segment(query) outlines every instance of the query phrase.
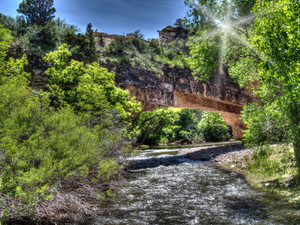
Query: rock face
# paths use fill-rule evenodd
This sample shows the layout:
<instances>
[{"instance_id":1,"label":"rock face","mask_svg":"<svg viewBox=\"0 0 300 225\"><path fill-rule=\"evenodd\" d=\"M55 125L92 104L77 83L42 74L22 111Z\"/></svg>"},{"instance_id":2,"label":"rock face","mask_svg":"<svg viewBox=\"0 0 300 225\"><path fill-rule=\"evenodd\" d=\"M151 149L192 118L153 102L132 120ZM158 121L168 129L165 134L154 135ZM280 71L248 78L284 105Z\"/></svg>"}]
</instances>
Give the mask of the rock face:
<instances>
[{"instance_id":1,"label":"rock face","mask_svg":"<svg viewBox=\"0 0 300 225\"><path fill-rule=\"evenodd\" d=\"M180 108L185 107L191 109L199 109L220 112L224 119L232 128L235 138L242 139L242 131L246 128L240 119L240 115L243 105L257 100L251 92L240 88L226 72L222 67L218 72L214 74L208 82L198 81L193 78L190 71L179 68L164 67L163 74L157 74L154 72L128 66L101 65L116 73L116 85L129 91L131 95L136 97L142 104L142 110L147 111L162 107L173 107Z\"/></svg>"},{"instance_id":2,"label":"rock face","mask_svg":"<svg viewBox=\"0 0 300 225\"><path fill-rule=\"evenodd\" d=\"M119 38L123 38L128 39L135 37L135 34L131 33L127 33L125 37L124 35L108 34L103 32L94 32L94 37L96 45L97 48L102 47L104 47L108 45L113 41Z\"/></svg>"},{"instance_id":3,"label":"rock face","mask_svg":"<svg viewBox=\"0 0 300 225\"><path fill-rule=\"evenodd\" d=\"M158 31L159 35L159 43L164 45L168 44L178 38L183 39L187 39L189 34L189 30L185 28L177 27L168 26L164 28L163 29Z\"/></svg>"},{"instance_id":4,"label":"rock face","mask_svg":"<svg viewBox=\"0 0 300 225\"><path fill-rule=\"evenodd\" d=\"M219 112L225 120L232 128L235 138L242 139L242 131L246 128L240 119L240 115L243 105L248 103L258 101L251 92L240 88L226 72L222 67L214 74L208 82L198 81L193 78L190 71L179 68L171 68L166 65L163 69L163 74L158 74L152 71L142 69L130 66L126 66L113 64L100 65L105 67L110 71L114 71L116 74L115 81L116 85L129 91L131 96L135 96L137 100L141 102L143 111L147 111L162 107L173 107L180 108L185 107L191 109L200 109ZM29 63L27 71L31 73L31 86L36 89L45 89L47 82L47 77L44 72L50 66L42 60L42 55L28 54L28 59Z\"/></svg>"},{"instance_id":5,"label":"rock face","mask_svg":"<svg viewBox=\"0 0 300 225\"><path fill-rule=\"evenodd\" d=\"M103 47L109 45L111 41L115 40L120 37L125 38L125 36L113 34L109 34L101 32L94 32L94 36L96 44L96 46L101 46Z\"/></svg>"}]
</instances>

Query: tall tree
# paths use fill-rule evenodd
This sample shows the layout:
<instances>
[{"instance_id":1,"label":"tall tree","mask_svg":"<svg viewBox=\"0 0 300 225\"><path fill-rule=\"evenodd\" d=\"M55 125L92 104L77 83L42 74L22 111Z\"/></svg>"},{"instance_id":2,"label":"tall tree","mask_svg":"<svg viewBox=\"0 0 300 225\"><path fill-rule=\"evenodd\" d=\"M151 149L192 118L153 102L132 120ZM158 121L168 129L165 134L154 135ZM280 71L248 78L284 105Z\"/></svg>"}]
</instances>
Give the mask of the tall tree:
<instances>
[{"instance_id":1,"label":"tall tree","mask_svg":"<svg viewBox=\"0 0 300 225\"><path fill-rule=\"evenodd\" d=\"M195 75L201 74L201 79L206 80L210 78L211 74L217 70L222 63L228 63L228 59L234 61L243 56L257 56L255 52L250 48L247 48L247 39L249 38L250 26L254 18L250 11L253 7L254 1L233 0L211 1L202 0L194 1L190 1L186 0L198 14L204 15L203 17L199 16L200 22L199 24L191 22L192 26L197 28L197 32L190 44L190 57L186 59L187 63L189 64Z\"/></svg>"},{"instance_id":2,"label":"tall tree","mask_svg":"<svg viewBox=\"0 0 300 225\"><path fill-rule=\"evenodd\" d=\"M45 25L55 17L54 14L56 10L53 6L53 0L24 0L19 4L19 8L16 10L20 13L24 14L28 23L30 24L34 24L43 26Z\"/></svg>"},{"instance_id":3,"label":"tall tree","mask_svg":"<svg viewBox=\"0 0 300 225\"><path fill-rule=\"evenodd\" d=\"M258 1L254 11L258 16L254 22L253 31L250 41L251 46L256 49L257 53L260 57L260 61L256 66L258 72L255 77L259 82L256 88L256 92L259 96L263 104L255 106L260 110L267 111L270 115L270 110L277 115L277 120L284 120L287 126L285 130L284 127L279 128L286 134L287 138L285 142L293 144L298 168L300 176L300 82L300 40L299 36L300 30L300 2L291 0L265 1L259 0ZM255 118L256 114L251 110L248 111L249 116L246 117L248 123L252 123L251 118ZM252 73L239 73L244 80L246 76L251 77ZM248 135L256 131L254 129L248 131Z\"/></svg>"},{"instance_id":4,"label":"tall tree","mask_svg":"<svg viewBox=\"0 0 300 225\"><path fill-rule=\"evenodd\" d=\"M93 61L96 59L96 48L94 36L93 34L94 32L92 28L92 24L90 22L87 26L86 31L86 36L88 45L86 47L86 56L88 60Z\"/></svg>"},{"instance_id":5,"label":"tall tree","mask_svg":"<svg viewBox=\"0 0 300 225\"><path fill-rule=\"evenodd\" d=\"M243 119L248 128L244 133L246 140L249 144L256 144L263 143L267 141L277 141L293 144L298 168L300 175L300 115L299 111L300 107L300 41L299 37L300 29L300 2L292 0L283 0L269 1L257 0L252 12L256 15L255 19L248 17L241 20L242 22L221 23L218 29L211 32L207 32L203 38L197 38L191 46L191 56L188 61L193 69L198 73L210 73L215 69L211 65L215 66L224 61L229 68L229 74L238 80L239 84L243 87L251 87L255 94L259 96L260 100L260 104L251 104L245 107L243 113ZM252 7L253 2L249 1L248 9ZM245 10L246 5L243 6L242 1L239 1ZM243 30L237 25L243 25Z\"/></svg>"},{"instance_id":6,"label":"tall tree","mask_svg":"<svg viewBox=\"0 0 300 225\"><path fill-rule=\"evenodd\" d=\"M189 9L186 16L183 20L184 25L194 31L205 30L214 27L220 23L220 21L224 21L229 14L233 18L239 18L245 16L249 14L256 1L257 0L196 0L185 0L184 3Z\"/></svg>"}]
</instances>

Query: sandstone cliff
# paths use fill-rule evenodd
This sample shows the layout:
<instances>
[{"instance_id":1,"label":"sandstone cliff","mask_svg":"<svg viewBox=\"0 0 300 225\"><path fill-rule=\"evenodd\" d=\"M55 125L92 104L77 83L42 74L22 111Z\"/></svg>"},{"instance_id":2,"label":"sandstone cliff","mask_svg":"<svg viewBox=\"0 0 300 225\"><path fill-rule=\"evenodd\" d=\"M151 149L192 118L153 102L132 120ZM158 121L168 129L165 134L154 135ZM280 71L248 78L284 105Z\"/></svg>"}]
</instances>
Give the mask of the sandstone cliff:
<instances>
[{"instance_id":1,"label":"sandstone cliff","mask_svg":"<svg viewBox=\"0 0 300 225\"><path fill-rule=\"evenodd\" d=\"M143 110L152 110L159 107L186 107L192 109L200 109L220 112L227 123L232 127L234 135L238 139L242 138L242 130L246 128L239 118L243 105L256 101L255 97L248 91L240 88L226 72L222 66L211 78L208 82L199 81L194 79L190 71L181 68L164 66L162 75L152 71L134 67L115 64L102 64L101 66L105 67L110 71L114 71L116 74L115 81L116 85L129 91L132 96L136 96L137 100L141 102ZM31 82L32 87L38 89L45 89L47 82L47 78L44 72L48 67L47 63L42 61L42 55L29 54L28 57L29 62L28 71L32 73Z\"/></svg>"}]
</instances>

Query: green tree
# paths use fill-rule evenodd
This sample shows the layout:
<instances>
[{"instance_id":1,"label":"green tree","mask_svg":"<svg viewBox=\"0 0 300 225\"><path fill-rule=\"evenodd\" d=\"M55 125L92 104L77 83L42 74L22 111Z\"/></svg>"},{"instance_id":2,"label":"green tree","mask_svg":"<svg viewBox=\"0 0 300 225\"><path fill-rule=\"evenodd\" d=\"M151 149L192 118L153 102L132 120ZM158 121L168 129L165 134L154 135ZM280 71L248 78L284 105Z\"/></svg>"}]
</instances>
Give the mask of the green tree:
<instances>
[{"instance_id":1,"label":"green tree","mask_svg":"<svg viewBox=\"0 0 300 225\"><path fill-rule=\"evenodd\" d=\"M148 145L156 145L160 143L165 143L165 144L173 142L186 143L192 143L198 141L199 135L197 124L201 121L203 110L190 110L186 108L182 109L164 108L162 109L156 109L152 111L143 112L139 114L137 118L133 122L133 132L131 132L137 136L136 145L139 146L144 143ZM204 140L200 137L200 141Z\"/></svg>"},{"instance_id":2,"label":"green tree","mask_svg":"<svg viewBox=\"0 0 300 225\"><path fill-rule=\"evenodd\" d=\"M82 112L104 113L108 110L116 109L120 113L122 118L126 119L132 116L132 113L138 112L140 109L140 104L136 102L135 98L131 98L128 91L123 90L115 86L114 81L115 74L108 72L106 68L101 68L98 63L86 64L85 63L73 60L69 60L72 54L66 47L66 45L61 45L58 50L47 54L44 60L52 63L53 67L48 69L46 73L49 77L49 87L52 93L51 97L54 104L58 107L68 104L74 106L77 111Z\"/></svg>"},{"instance_id":3,"label":"green tree","mask_svg":"<svg viewBox=\"0 0 300 225\"><path fill-rule=\"evenodd\" d=\"M86 50L85 54L88 60L90 61L94 61L96 58L96 48L94 36L94 32L92 28L92 24L90 22L87 26L86 31L86 36L88 45L86 46Z\"/></svg>"},{"instance_id":4,"label":"green tree","mask_svg":"<svg viewBox=\"0 0 300 225\"><path fill-rule=\"evenodd\" d=\"M200 41L191 46L192 57L188 60L192 67L200 72L212 72L215 68L207 69L204 65L208 65L211 59L214 64L218 54L223 58L218 62L225 62L229 68L229 74L233 77L237 79L241 87L251 88L260 99L258 104L252 104L244 108L243 115L243 119L248 128L245 132L245 141L249 144L257 144L258 142L273 141L281 141L287 143L293 143L297 164L300 172L300 115L299 111L300 105L300 69L299 26L300 2L289 0L265 1L257 0L252 13L256 15L255 21L250 24L251 19L245 23L242 31L239 26L235 28L224 23L221 27L221 41L216 41L216 43L221 43L219 50L215 50L210 52L203 51L208 46L213 44L208 41ZM215 42L213 37L208 35L206 39L210 39ZM215 57L206 58L211 55Z\"/></svg>"},{"instance_id":5,"label":"green tree","mask_svg":"<svg viewBox=\"0 0 300 225\"><path fill-rule=\"evenodd\" d=\"M237 19L249 15L256 1L254 0L195 0L184 0L185 5L189 7L186 17L184 17L183 21L186 27L191 28L194 32L198 32L199 30L203 31L209 29L214 28L229 17L233 19Z\"/></svg>"},{"instance_id":6,"label":"green tree","mask_svg":"<svg viewBox=\"0 0 300 225\"><path fill-rule=\"evenodd\" d=\"M156 109L152 111L147 111L140 114L138 116L135 120L132 125L134 130L137 135L136 145L139 147L144 143L150 145L155 145L159 143L167 143L175 139L176 134L175 130L178 126L175 125L176 120L179 120L179 114L170 108L163 108L161 109Z\"/></svg>"},{"instance_id":7,"label":"green tree","mask_svg":"<svg viewBox=\"0 0 300 225\"><path fill-rule=\"evenodd\" d=\"M10 31L6 28L3 28L0 24L0 66L2 66L4 65L4 61L7 54L7 49L12 39L12 36ZM3 70L4 69L0 70L3 71Z\"/></svg>"},{"instance_id":8,"label":"green tree","mask_svg":"<svg viewBox=\"0 0 300 225\"><path fill-rule=\"evenodd\" d=\"M179 18L175 21L174 25L175 27L182 28L184 27L184 23L183 19Z\"/></svg>"},{"instance_id":9,"label":"green tree","mask_svg":"<svg viewBox=\"0 0 300 225\"><path fill-rule=\"evenodd\" d=\"M190 50L190 56L185 61L190 65L194 75L201 75L199 78L203 80L208 80L211 76L212 73L216 72L220 65L224 63L228 63L227 59L234 61L241 57L252 55L252 56L256 57L256 53L254 52L245 45L249 36L250 28L250 24L254 17L250 13L251 10L255 1L245 1L241 0L229 1L226 0L222 1L198 1L190 3L190 4L194 5L196 12L198 11L204 14L211 21L211 25L207 26L201 25L195 25L191 22L192 25L198 27L196 35L192 38L189 44ZM247 17L241 17L247 15Z\"/></svg>"},{"instance_id":10,"label":"green tree","mask_svg":"<svg viewBox=\"0 0 300 225\"><path fill-rule=\"evenodd\" d=\"M17 9L18 13L23 13L21 14L25 15L26 19L29 24L35 24L39 26L43 26L45 25L55 17L54 14L56 10L53 6L53 0L24 0L19 4L19 8Z\"/></svg>"},{"instance_id":11,"label":"green tree","mask_svg":"<svg viewBox=\"0 0 300 225\"><path fill-rule=\"evenodd\" d=\"M287 138L282 140L288 143L292 142L293 144L298 168L300 173L300 115L299 111L300 107L300 41L299 37L300 29L300 2L289 0L280 0L276 1L258 1L254 11L258 16L254 22L253 33L251 36L250 42L260 56L261 60L256 66L258 72L252 80L255 79L259 82L255 89L255 93L259 95L262 104L256 107L267 112L274 109L277 115L278 121L285 121L285 126L281 128ZM246 123L252 123L251 118L256 118L255 111L250 111L247 107L244 116ZM244 79L248 75L251 80L252 73L242 73L238 76ZM246 131L246 138L251 134L256 133L256 128ZM278 128L276 125L274 128Z\"/></svg>"},{"instance_id":12,"label":"green tree","mask_svg":"<svg viewBox=\"0 0 300 225\"><path fill-rule=\"evenodd\" d=\"M214 23L213 18L209 17L208 13L211 13L211 11L214 11L216 7L218 2L217 1L197 0L198 1L190 0L185 0L184 2L187 7L189 7L189 9L186 14L187 14L185 18L183 20L184 25L189 28L193 31L197 31L210 28L210 27L214 26Z\"/></svg>"},{"instance_id":13,"label":"green tree","mask_svg":"<svg viewBox=\"0 0 300 225\"><path fill-rule=\"evenodd\" d=\"M175 136L171 141L176 141L181 139L189 141L191 141L199 136L199 131L197 126L198 122L202 119L203 110L191 110L186 108L182 108L178 113L179 117L175 122L175 126L174 130Z\"/></svg>"}]
</instances>

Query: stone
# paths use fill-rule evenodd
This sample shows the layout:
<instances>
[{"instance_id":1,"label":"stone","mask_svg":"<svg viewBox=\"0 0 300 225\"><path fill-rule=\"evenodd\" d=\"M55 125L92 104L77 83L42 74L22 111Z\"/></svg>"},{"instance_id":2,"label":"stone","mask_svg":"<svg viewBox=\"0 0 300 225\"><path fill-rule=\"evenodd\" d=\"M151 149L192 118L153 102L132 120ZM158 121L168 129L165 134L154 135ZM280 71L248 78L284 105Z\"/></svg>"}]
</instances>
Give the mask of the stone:
<instances>
[{"instance_id":1,"label":"stone","mask_svg":"<svg viewBox=\"0 0 300 225\"><path fill-rule=\"evenodd\" d=\"M167 26L161 30L158 31L159 35L159 43L164 45L168 44L178 38L179 39L187 39L189 36L189 29L184 28L180 27Z\"/></svg>"},{"instance_id":2,"label":"stone","mask_svg":"<svg viewBox=\"0 0 300 225\"><path fill-rule=\"evenodd\" d=\"M232 127L234 137L241 140L243 131L246 128L240 117L243 105L257 101L257 96L256 98L250 90L241 89L227 73L223 65L207 82L196 80L192 76L191 71L176 67L172 68L168 66L163 67L163 74L158 74L152 71L130 66L107 64L100 65L109 69L107 70L116 72L115 81L116 85L129 91L131 95L136 97L136 99L142 103L142 111L148 111L156 109L154 108L168 107L196 109L200 109L219 112L227 123Z\"/></svg>"}]
</instances>

